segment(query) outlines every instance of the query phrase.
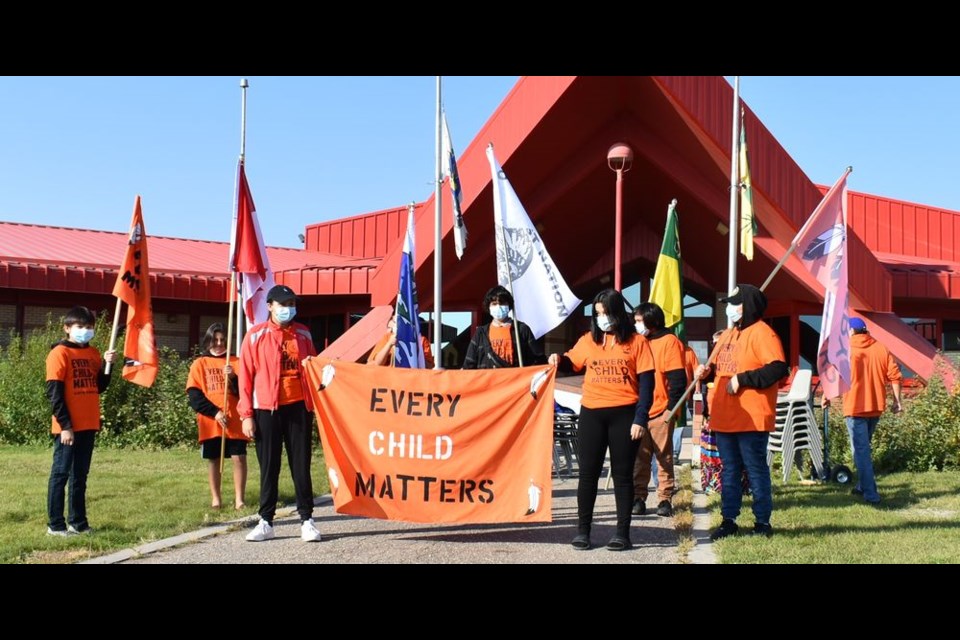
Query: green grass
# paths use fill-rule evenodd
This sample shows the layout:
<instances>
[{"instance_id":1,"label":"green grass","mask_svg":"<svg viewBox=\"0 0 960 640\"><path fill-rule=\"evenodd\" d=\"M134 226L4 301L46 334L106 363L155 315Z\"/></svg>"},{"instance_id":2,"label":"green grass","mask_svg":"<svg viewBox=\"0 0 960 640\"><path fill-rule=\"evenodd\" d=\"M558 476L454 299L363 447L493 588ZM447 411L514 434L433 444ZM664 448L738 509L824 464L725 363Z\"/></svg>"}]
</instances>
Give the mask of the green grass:
<instances>
[{"instance_id":1,"label":"green grass","mask_svg":"<svg viewBox=\"0 0 960 640\"><path fill-rule=\"evenodd\" d=\"M960 563L960 471L917 473L897 473L877 477L882 503L876 507L865 504L861 498L850 494L852 486L831 484L803 485L796 482L784 485L774 478L774 509L772 519L775 535L768 539L742 535L718 541L714 547L722 563L766 563L841 564L883 563L900 564ZM753 520L748 497L737 522L742 531L752 529ZM720 523L719 496L710 496L714 527Z\"/></svg>"},{"instance_id":2,"label":"green grass","mask_svg":"<svg viewBox=\"0 0 960 640\"><path fill-rule=\"evenodd\" d=\"M87 513L95 535L58 538L47 536L46 497L52 454L52 448L37 446L0 446L0 563L69 563L197 529L201 527L256 513L259 493L259 466L252 446L248 451L247 509L237 512L232 507L232 465L226 460L222 485L225 509L219 511L210 509L206 461L200 459L199 449L165 450L156 451L95 448L87 490ZM314 493L320 495L328 492L328 483L320 445L315 443L312 470ZM295 500L289 469L285 460L281 470L279 493L281 504L293 504Z\"/></svg>"}]
</instances>

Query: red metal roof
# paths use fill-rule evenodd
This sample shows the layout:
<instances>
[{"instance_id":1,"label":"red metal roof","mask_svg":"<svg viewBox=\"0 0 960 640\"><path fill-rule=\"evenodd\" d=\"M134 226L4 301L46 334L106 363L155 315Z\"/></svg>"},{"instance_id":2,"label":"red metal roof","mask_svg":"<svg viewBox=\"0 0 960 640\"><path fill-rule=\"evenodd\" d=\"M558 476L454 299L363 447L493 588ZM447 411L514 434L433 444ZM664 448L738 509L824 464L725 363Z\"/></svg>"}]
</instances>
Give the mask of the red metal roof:
<instances>
[{"instance_id":1,"label":"red metal roof","mask_svg":"<svg viewBox=\"0 0 960 640\"><path fill-rule=\"evenodd\" d=\"M0 287L110 293L115 282L117 269L126 249L127 237L126 232L110 232L9 222L0 222ZM224 301L227 295L229 243L156 236L148 236L153 296L167 298ZM271 267L283 283L295 282L301 269L318 276L304 279L298 293L309 295L321 293L367 293L367 273L378 266L380 261L297 249L267 247ZM325 271L338 285L327 290ZM352 275L344 280L342 271L350 271Z\"/></svg>"},{"instance_id":2,"label":"red metal roof","mask_svg":"<svg viewBox=\"0 0 960 640\"><path fill-rule=\"evenodd\" d=\"M309 225L305 228L305 250L346 255L364 258L382 258L397 241L402 238L406 226L407 216L407 207L403 206L362 215Z\"/></svg>"}]
</instances>

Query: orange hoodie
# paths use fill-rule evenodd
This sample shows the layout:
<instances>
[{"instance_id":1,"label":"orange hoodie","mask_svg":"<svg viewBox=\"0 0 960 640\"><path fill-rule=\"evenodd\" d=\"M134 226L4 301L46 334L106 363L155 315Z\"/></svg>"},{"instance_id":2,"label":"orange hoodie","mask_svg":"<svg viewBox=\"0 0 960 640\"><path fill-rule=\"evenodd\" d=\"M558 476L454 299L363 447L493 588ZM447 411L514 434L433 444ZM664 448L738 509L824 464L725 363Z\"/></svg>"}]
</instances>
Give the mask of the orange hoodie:
<instances>
[{"instance_id":1,"label":"orange hoodie","mask_svg":"<svg viewBox=\"0 0 960 640\"><path fill-rule=\"evenodd\" d=\"M851 389L843 396L843 416L848 417L879 417L886 408L886 387L888 383L899 383L902 379L902 374L894 358L885 347L871 336L867 333L851 335L850 342Z\"/></svg>"}]
</instances>

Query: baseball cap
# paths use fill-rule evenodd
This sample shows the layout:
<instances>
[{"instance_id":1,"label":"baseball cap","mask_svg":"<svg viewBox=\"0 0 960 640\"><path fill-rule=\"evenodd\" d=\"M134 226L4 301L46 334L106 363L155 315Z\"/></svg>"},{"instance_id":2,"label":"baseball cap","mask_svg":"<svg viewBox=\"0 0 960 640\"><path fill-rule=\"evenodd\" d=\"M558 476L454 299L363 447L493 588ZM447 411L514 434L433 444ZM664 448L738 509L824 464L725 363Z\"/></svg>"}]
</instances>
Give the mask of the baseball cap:
<instances>
[{"instance_id":1,"label":"baseball cap","mask_svg":"<svg viewBox=\"0 0 960 640\"><path fill-rule=\"evenodd\" d=\"M743 296L741 291L739 287L735 287L727 296L720 299L720 302L738 305L743 303Z\"/></svg>"},{"instance_id":2,"label":"baseball cap","mask_svg":"<svg viewBox=\"0 0 960 640\"><path fill-rule=\"evenodd\" d=\"M862 319L854 317L850 317L849 320L849 328L856 331L864 331L868 329L865 323Z\"/></svg>"},{"instance_id":3,"label":"baseball cap","mask_svg":"<svg viewBox=\"0 0 960 640\"><path fill-rule=\"evenodd\" d=\"M274 301L281 304L285 304L292 301L296 302L296 295L292 289L284 285L276 285L270 289L267 295L267 303Z\"/></svg>"}]
</instances>

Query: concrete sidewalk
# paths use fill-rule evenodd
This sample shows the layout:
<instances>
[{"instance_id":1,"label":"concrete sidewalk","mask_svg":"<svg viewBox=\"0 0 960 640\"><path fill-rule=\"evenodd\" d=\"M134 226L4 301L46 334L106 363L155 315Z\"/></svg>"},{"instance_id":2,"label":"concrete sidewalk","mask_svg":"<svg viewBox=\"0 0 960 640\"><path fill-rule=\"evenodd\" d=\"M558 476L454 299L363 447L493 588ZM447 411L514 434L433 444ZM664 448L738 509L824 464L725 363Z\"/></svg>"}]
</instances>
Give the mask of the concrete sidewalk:
<instances>
[{"instance_id":1,"label":"concrete sidewalk","mask_svg":"<svg viewBox=\"0 0 960 640\"><path fill-rule=\"evenodd\" d=\"M610 552L602 546L615 534L614 491L604 489L604 478L600 482L592 536L595 549L577 552L569 544L576 532L576 501L577 477L563 477L553 479L553 522L532 524L430 525L362 518L335 513L330 496L319 497L313 517L324 538L320 543L304 543L299 536L299 519L291 506L278 511L275 521L276 539L258 543L245 542L244 537L258 519L254 517L201 530L89 560L85 564L307 564L314 563L407 564L488 563L507 564L665 564L678 562L678 538L671 519L654 515L657 499L655 491L647 498L648 516L634 517L631 536L635 548L624 552ZM709 516L705 509L706 497L697 493L694 502L694 537L697 544L687 561L708 564L715 561L708 537ZM681 462L690 462L693 452L689 435L685 438Z\"/></svg>"}]
</instances>

